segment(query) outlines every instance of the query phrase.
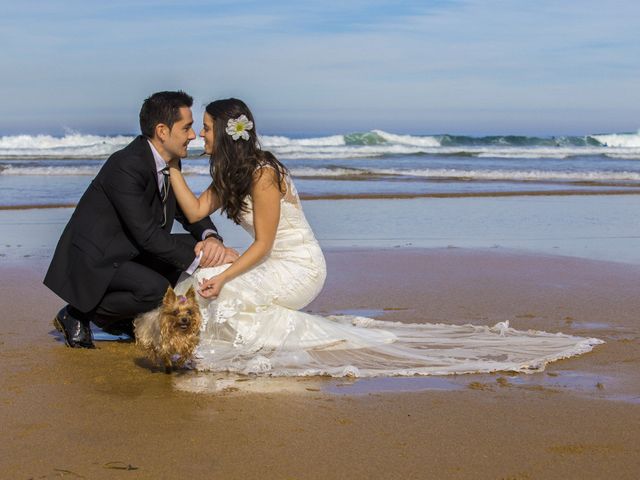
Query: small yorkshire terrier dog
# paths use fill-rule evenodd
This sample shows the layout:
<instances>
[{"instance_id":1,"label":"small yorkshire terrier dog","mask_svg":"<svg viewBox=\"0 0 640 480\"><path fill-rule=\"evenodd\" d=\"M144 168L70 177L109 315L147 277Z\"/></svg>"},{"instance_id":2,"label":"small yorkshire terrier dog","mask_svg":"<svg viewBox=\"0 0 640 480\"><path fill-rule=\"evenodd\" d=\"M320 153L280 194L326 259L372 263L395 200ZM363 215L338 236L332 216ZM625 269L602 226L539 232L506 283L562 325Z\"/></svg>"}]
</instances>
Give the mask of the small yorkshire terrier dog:
<instances>
[{"instance_id":1,"label":"small yorkshire terrier dog","mask_svg":"<svg viewBox=\"0 0 640 480\"><path fill-rule=\"evenodd\" d=\"M183 367L185 363L191 359L199 340L199 336L202 319L197 302L194 288L190 287L185 296L176 295L173 289L169 287L160 306L152 311L139 315L134 321L134 327L136 343L144 349L148 357L155 363L164 365L166 373L170 373L174 367Z\"/></svg>"}]
</instances>

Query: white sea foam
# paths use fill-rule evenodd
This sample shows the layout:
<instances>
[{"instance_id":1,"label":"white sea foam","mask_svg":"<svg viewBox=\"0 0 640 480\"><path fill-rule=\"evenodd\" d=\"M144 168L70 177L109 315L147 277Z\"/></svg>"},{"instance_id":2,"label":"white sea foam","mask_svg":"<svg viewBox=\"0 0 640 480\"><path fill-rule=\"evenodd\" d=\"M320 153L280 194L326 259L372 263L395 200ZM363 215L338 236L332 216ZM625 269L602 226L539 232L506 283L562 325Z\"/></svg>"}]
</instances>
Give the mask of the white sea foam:
<instances>
[{"instance_id":1,"label":"white sea foam","mask_svg":"<svg viewBox=\"0 0 640 480\"><path fill-rule=\"evenodd\" d=\"M421 148L402 145L386 145L342 146L330 146L318 148L306 148L294 145L287 145L285 146L272 148L271 151L277 156L284 159L306 159L355 158L368 158L379 157L389 155L406 155L426 153L438 154L443 152L432 149L428 150Z\"/></svg>"},{"instance_id":2,"label":"white sea foam","mask_svg":"<svg viewBox=\"0 0 640 480\"><path fill-rule=\"evenodd\" d=\"M634 160L640 160L640 154L637 150L633 150L628 152L607 152L605 155L606 157L615 159Z\"/></svg>"},{"instance_id":3,"label":"white sea foam","mask_svg":"<svg viewBox=\"0 0 640 480\"><path fill-rule=\"evenodd\" d=\"M95 176L98 172L101 166L31 166L3 165L0 168L0 176L4 175L11 176Z\"/></svg>"},{"instance_id":4,"label":"white sea foam","mask_svg":"<svg viewBox=\"0 0 640 480\"><path fill-rule=\"evenodd\" d=\"M98 172L101 166L32 166L0 165L0 175L15 176L95 176ZM336 177L354 175L370 175L375 174L367 170L335 168L295 168L291 170L291 175L299 177ZM190 165L185 162L183 165L183 174L190 176L207 176L210 174L208 166L196 165Z\"/></svg>"},{"instance_id":5,"label":"white sea foam","mask_svg":"<svg viewBox=\"0 0 640 480\"><path fill-rule=\"evenodd\" d=\"M428 179L437 179L503 181L540 181L601 182L605 181L618 182L630 181L635 182L640 182L640 172L618 171L620 172L598 170L577 172L565 171L535 170L489 170L477 169L473 170L451 169L404 169L382 168L321 168L299 167L290 169L292 176L302 178L327 177L348 177L359 176L363 177L376 176L417 177ZM188 175L209 175L208 167L198 166L184 166L184 172Z\"/></svg>"},{"instance_id":6,"label":"white sea foam","mask_svg":"<svg viewBox=\"0 0 640 480\"><path fill-rule=\"evenodd\" d=\"M295 139L283 136L265 136L260 136L260 140L264 148L268 148L297 147L327 147L342 146L346 144L344 136L340 135L336 135L324 137Z\"/></svg>"},{"instance_id":7,"label":"white sea foam","mask_svg":"<svg viewBox=\"0 0 640 480\"><path fill-rule=\"evenodd\" d=\"M640 131L635 133L619 134L615 134L593 135L591 136L604 145L608 147L636 148L640 148Z\"/></svg>"},{"instance_id":8,"label":"white sea foam","mask_svg":"<svg viewBox=\"0 0 640 480\"><path fill-rule=\"evenodd\" d=\"M7 157L35 157L58 158L97 157L107 156L117 150L122 148L132 141L134 137L125 135L111 136L85 135L77 133L69 133L62 137L56 137L48 135L21 135L0 137L0 156Z\"/></svg>"},{"instance_id":9,"label":"white sea foam","mask_svg":"<svg viewBox=\"0 0 640 480\"><path fill-rule=\"evenodd\" d=\"M332 177L337 179L341 177L379 177L383 176L420 178L429 179L446 179L464 181L552 181L577 182L640 182L640 172L621 171L617 172L598 170L576 172L568 171L536 170L517 170L473 169L469 170L440 168L410 169L378 168L326 168L298 167L291 169L291 173L294 177L303 178L313 178ZM27 166L5 165L0 167L0 175L21 176L93 176L98 173L100 166ZM205 165L189 165L186 161L183 169L184 175L197 176L209 176L209 168Z\"/></svg>"},{"instance_id":10,"label":"white sea foam","mask_svg":"<svg viewBox=\"0 0 640 480\"><path fill-rule=\"evenodd\" d=\"M281 159L330 159L371 158L396 155L396 156L425 154L442 155L457 155L473 156L483 158L493 158L534 159L538 158L561 159L578 156L599 155L605 155L613 158L640 159L640 148L630 148L613 150L605 147L464 147L414 147L403 145L377 145L373 146L358 146L330 147L319 149L307 149L290 146L273 148L272 152Z\"/></svg>"},{"instance_id":11,"label":"white sea foam","mask_svg":"<svg viewBox=\"0 0 640 480\"><path fill-rule=\"evenodd\" d=\"M421 136L399 135L390 133L379 130L373 130L374 133L388 142L394 144L407 145L417 147L423 147L432 148L441 146L440 141L436 138L431 136L419 137Z\"/></svg>"},{"instance_id":12,"label":"white sea foam","mask_svg":"<svg viewBox=\"0 0 640 480\"><path fill-rule=\"evenodd\" d=\"M640 181L640 173L624 171L619 172L605 171L584 171L580 172L539 170L471 170L449 169L417 169L400 171L393 169L372 169L369 173L380 175L395 175L399 174L408 176L434 178L444 178L464 180L491 180L514 181L567 181L572 182L595 181L632 181L636 182Z\"/></svg>"},{"instance_id":13,"label":"white sea foam","mask_svg":"<svg viewBox=\"0 0 640 480\"><path fill-rule=\"evenodd\" d=\"M291 175L295 177L333 177L367 175L375 175L372 171L363 169L341 168L323 168L300 167L296 168L291 168L290 171ZM209 166L193 165L189 165L185 163L183 166L182 170L185 175L209 175Z\"/></svg>"},{"instance_id":14,"label":"white sea foam","mask_svg":"<svg viewBox=\"0 0 640 480\"><path fill-rule=\"evenodd\" d=\"M539 158L560 159L583 155L604 155L610 152L606 147L479 147L468 149L468 152L480 158ZM640 158L640 151L629 152L630 155L634 155Z\"/></svg>"},{"instance_id":15,"label":"white sea foam","mask_svg":"<svg viewBox=\"0 0 640 480\"><path fill-rule=\"evenodd\" d=\"M28 149L36 149L40 150L62 148L77 148L105 144L117 146L125 145L132 141L134 137L121 135L117 136L109 136L87 135L76 133L70 133L62 137L55 137L48 135L26 135L8 136L0 137L0 149L13 149L17 150Z\"/></svg>"}]
</instances>

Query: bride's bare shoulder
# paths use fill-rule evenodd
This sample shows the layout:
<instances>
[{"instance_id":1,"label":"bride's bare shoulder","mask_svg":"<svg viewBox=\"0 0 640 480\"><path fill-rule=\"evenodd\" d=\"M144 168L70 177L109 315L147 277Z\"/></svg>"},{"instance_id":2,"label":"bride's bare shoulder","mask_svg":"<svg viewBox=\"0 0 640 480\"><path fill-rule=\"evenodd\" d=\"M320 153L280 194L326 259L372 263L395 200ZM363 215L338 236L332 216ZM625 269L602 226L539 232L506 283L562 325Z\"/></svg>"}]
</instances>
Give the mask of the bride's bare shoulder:
<instances>
[{"instance_id":1,"label":"bride's bare shoulder","mask_svg":"<svg viewBox=\"0 0 640 480\"><path fill-rule=\"evenodd\" d=\"M265 189L275 187L283 194L287 192L286 176L286 172L278 172L275 166L267 163L258 165L253 174L252 184L253 188Z\"/></svg>"}]
</instances>

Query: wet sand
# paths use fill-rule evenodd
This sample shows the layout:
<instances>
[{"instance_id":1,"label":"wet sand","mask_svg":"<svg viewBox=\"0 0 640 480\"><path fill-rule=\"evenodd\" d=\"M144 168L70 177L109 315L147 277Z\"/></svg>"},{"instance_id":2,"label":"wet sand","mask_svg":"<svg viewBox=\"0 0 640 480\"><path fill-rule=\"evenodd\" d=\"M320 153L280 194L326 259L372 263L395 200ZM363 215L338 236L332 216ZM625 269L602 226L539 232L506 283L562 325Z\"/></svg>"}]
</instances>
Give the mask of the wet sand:
<instances>
[{"instance_id":1,"label":"wet sand","mask_svg":"<svg viewBox=\"0 0 640 480\"><path fill-rule=\"evenodd\" d=\"M513 376L502 374L357 381L316 378L283 382L230 382L225 390L191 393L175 388L190 375L167 375L150 366L130 342L100 342L94 351L65 349L50 320L62 303L40 283L47 264L38 256L0 266L2 275L0 331L0 418L4 438L0 445L0 478L45 478L228 478L302 479L353 478L552 479L556 478L635 479L640 472L640 325L638 321L640 266L519 253L450 249L329 250L329 281L322 294L307 308L314 313L356 312L396 321L493 324L508 319L515 328L529 328L601 338L607 342L588 354L550 364L543 373ZM262 392L246 394L249 384Z\"/></svg>"},{"instance_id":2,"label":"wet sand","mask_svg":"<svg viewBox=\"0 0 640 480\"><path fill-rule=\"evenodd\" d=\"M617 188L606 189L607 185L602 185L603 189L577 190L564 189L546 190L500 191L461 192L429 193L361 193L329 194L300 194L300 199L305 201L324 200L398 200L439 198L437 199L476 198L532 197L583 196L614 196L627 195L638 196L640 190L630 185L617 186ZM15 211L37 209L58 209L75 208L76 203L50 203L48 204L26 204L0 205L0 211Z\"/></svg>"}]
</instances>

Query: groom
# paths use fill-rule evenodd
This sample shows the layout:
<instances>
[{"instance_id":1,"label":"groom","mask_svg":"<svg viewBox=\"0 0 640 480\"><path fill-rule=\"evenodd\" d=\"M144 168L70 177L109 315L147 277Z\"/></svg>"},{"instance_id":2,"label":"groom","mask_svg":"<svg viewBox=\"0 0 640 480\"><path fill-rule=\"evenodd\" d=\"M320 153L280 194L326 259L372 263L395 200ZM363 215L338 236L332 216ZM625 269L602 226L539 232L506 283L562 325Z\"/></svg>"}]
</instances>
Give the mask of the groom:
<instances>
[{"instance_id":1,"label":"groom","mask_svg":"<svg viewBox=\"0 0 640 480\"><path fill-rule=\"evenodd\" d=\"M176 282L181 272L192 273L199 266L215 266L235 259L237 252L224 247L215 227L209 217L190 225L177 205L168 178L168 162L187 157L187 145L195 138L191 108L193 99L183 91L155 93L145 100L140 111L141 135L123 149L111 155L83 195L61 236L44 281L45 285L68 303L54 318L54 324L63 334L67 346L77 348L94 348L90 325L92 321L107 331L133 333L132 320L138 314L155 308L161 301L167 288ZM175 217L190 234L170 234Z\"/></svg>"}]
</instances>

